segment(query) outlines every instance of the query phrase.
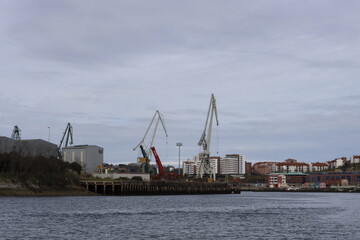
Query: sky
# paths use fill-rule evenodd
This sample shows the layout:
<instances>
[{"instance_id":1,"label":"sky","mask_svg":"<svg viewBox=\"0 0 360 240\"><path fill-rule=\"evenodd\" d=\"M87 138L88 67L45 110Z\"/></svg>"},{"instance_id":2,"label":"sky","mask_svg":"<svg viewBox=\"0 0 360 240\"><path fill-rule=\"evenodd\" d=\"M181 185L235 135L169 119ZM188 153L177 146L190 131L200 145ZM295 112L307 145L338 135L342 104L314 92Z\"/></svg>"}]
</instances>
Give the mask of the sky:
<instances>
[{"instance_id":1,"label":"sky","mask_svg":"<svg viewBox=\"0 0 360 240\"><path fill-rule=\"evenodd\" d=\"M14 125L18 125L22 132L22 139L40 139L49 140L58 145L68 122L73 125L74 143L97 145L104 148L104 163L134 163L141 152L132 150L143 137L156 110L162 113L168 134L159 126L154 142L163 163L177 165L179 154L176 142L183 142L180 154L181 160L191 159L202 150L197 144L204 128L211 94L215 95L220 126L212 128L211 155L243 154L248 162L269 161L283 161L291 157L301 162L322 162L345 156L360 154L360 31L360 1L321 0L315 1L276 0L226 1L201 0L191 1L144 0L104 1L86 0L72 1L24 1L0 0L0 136L11 136Z\"/></svg>"}]
</instances>

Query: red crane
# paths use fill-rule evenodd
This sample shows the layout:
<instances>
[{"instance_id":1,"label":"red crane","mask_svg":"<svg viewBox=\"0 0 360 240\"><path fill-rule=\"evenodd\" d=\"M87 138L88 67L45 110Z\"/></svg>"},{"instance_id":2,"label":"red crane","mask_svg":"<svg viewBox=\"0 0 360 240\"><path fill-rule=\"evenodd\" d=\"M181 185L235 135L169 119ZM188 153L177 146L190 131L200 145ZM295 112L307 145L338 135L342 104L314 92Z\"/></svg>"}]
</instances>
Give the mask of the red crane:
<instances>
[{"instance_id":1,"label":"red crane","mask_svg":"<svg viewBox=\"0 0 360 240\"><path fill-rule=\"evenodd\" d=\"M159 174L157 175L152 176L153 181L154 180L157 180L165 178L168 180L175 180L180 178L182 177L175 173L165 173L164 168L160 159L158 155L154 146L152 146L151 149L155 158L159 170Z\"/></svg>"}]
</instances>

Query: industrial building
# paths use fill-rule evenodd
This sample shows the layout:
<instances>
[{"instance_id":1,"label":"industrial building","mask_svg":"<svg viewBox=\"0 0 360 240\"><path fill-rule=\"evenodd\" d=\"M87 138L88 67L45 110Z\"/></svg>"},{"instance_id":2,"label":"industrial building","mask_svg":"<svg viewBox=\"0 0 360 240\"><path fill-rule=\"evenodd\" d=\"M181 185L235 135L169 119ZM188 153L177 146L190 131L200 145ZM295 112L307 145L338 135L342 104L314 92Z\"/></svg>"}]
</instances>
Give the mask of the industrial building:
<instances>
[{"instance_id":1,"label":"industrial building","mask_svg":"<svg viewBox=\"0 0 360 240\"><path fill-rule=\"evenodd\" d=\"M318 173L310 173L307 178L307 181L311 183L324 183L328 186L333 185L333 186L338 185L340 185L342 180L347 180L349 185L358 185L360 182L360 172L320 172Z\"/></svg>"},{"instance_id":2,"label":"industrial building","mask_svg":"<svg viewBox=\"0 0 360 240\"><path fill-rule=\"evenodd\" d=\"M57 157L58 155L58 149L56 145L52 143L40 139L28 140L14 140L14 139L2 136L1 138L0 136L0 153L5 153L16 152L21 154L22 156L27 157L35 157L39 156L46 157Z\"/></svg>"},{"instance_id":3,"label":"industrial building","mask_svg":"<svg viewBox=\"0 0 360 240\"><path fill-rule=\"evenodd\" d=\"M298 172L294 172L292 173L275 173L265 174L268 176L267 181L269 187L272 188L279 188L296 187L300 187L305 183L307 179L307 175L306 173Z\"/></svg>"},{"instance_id":4,"label":"industrial building","mask_svg":"<svg viewBox=\"0 0 360 240\"><path fill-rule=\"evenodd\" d=\"M72 146L66 147L62 149L63 153L63 160L72 163L72 162L76 162L81 165L83 172L88 173L93 173L98 171L100 165L101 167L103 163L103 148L100 147L95 145L75 145L77 146Z\"/></svg>"}]
</instances>

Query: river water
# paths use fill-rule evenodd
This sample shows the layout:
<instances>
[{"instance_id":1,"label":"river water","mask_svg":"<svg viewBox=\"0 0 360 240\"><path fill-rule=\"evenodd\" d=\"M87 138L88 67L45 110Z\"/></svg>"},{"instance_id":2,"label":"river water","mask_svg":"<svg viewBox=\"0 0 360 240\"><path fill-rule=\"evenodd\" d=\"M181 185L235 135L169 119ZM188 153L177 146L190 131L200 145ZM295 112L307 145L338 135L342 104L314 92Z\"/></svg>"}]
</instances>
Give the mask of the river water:
<instances>
[{"instance_id":1,"label":"river water","mask_svg":"<svg viewBox=\"0 0 360 240\"><path fill-rule=\"evenodd\" d=\"M360 239L360 193L305 193L283 192L243 192L236 195L195 195L173 196L133 196L125 197L121 196L69 197L0 197L0 239Z\"/></svg>"}]
</instances>

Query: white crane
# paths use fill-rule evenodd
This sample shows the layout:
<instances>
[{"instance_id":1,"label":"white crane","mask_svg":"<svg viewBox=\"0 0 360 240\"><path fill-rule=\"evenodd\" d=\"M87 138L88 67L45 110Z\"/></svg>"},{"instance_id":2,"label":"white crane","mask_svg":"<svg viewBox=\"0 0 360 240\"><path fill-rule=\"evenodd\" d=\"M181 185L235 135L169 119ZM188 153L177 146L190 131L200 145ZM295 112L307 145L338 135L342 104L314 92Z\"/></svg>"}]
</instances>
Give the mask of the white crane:
<instances>
[{"instance_id":1,"label":"white crane","mask_svg":"<svg viewBox=\"0 0 360 240\"><path fill-rule=\"evenodd\" d=\"M208 111L208 112L204 129L202 134L198 143L198 145L203 147L203 153L199 154L200 163L199 170L197 174L198 177L200 175L201 179L202 178L204 174L208 174L213 175L213 179L215 180L215 172L210 162L210 144L211 140L212 126L214 114L215 114L216 121L217 125L219 125L217 113L216 103L216 99L212 93ZM206 131L207 129L207 133L206 135Z\"/></svg>"},{"instance_id":2,"label":"white crane","mask_svg":"<svg viewBox=\"0 0 360 240\"><path fill-rule=\"evenodd\" d=\"M11 138L15 140L21 140L21 132L20 128L16 125L15 125L12 133Z\"/></svg>"},{"instance_id":3,"label":"white crane","mask_svg":"<svg viewBox=\"0 0 360 240\"><path fill-rule=\"evenodd\" d=\"M152 155L151 149L156 133L159 122L160 121L163 127L163 128L167 138L168 136L163 118L161 113L157 110L156 111L148 127L144 136L137 146L136 144L136 146L132 149L135 151L139 146L145 145L144 142L146 138L149 131L153 124L155 119L156 119L156 122L153 133L151 137L150 144L147 149L146 152L147 157L150 159L151 153ZM146 156L143 157L146 158Z\"/></svg>"}]
</instances>

